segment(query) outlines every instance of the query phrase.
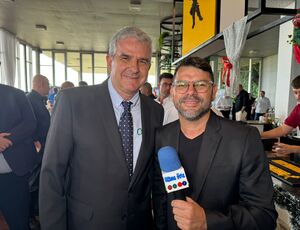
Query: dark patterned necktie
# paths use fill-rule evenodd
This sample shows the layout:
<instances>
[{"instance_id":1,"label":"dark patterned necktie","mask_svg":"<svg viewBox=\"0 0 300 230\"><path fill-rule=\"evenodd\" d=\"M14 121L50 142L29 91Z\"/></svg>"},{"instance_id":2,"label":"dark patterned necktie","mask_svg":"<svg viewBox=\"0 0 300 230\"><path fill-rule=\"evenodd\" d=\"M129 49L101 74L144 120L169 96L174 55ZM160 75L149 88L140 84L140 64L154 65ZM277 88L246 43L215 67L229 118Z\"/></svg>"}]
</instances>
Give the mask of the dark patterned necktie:
<instances>
[{"instance_id":1,"label":"dark patterned necktie","mask_svg":"<svg viewBox=\"0 0 300 230\"><path fill-rule=\"evenodd\" d=\"M119 124L119 129L121 136L123 148L128 169L130 178L132 177L133 173L133 122L132 115L130 109L132 102L128 101L130 102L123 101L122 104L124 111L121 116Z\"/></svg>"}]
</instances>

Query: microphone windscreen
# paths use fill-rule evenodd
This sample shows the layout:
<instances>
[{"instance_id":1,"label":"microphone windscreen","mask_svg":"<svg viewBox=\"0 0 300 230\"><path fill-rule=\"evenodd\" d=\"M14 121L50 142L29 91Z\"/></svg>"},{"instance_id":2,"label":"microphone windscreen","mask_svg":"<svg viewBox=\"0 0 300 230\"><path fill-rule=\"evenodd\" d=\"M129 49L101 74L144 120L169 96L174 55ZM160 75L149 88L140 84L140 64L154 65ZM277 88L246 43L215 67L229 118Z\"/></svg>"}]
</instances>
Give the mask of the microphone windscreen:
<instances>
[{"instance_id":1,"label":"microphone windscreen","mask_svg":"<svg viewBox=\"0 0 300 230\"><path fill-rule=\"evenodd\" d=\"M166 146L161 148L160 148L158 152L158 159L160 166L161 170L164 172L169 172L177 170L182 167L177 153L175 149L176 148L174 148L170 146Z\"/></svg>"}]
</instances>

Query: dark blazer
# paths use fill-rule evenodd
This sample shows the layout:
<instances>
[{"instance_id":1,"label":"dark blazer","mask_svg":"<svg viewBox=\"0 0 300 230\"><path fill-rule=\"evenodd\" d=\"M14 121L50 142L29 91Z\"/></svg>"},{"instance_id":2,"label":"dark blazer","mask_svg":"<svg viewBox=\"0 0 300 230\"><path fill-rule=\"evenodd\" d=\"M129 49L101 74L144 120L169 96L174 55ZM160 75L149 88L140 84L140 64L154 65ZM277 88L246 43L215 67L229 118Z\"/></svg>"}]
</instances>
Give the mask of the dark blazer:
<instances>
[{"instance_id":1,"label":"dark blazer","mask_svg":"<svg viewBox=\"0 0 300 230\"><path fill-rule=\"evenodd\" d=\"M23 176L24 175L33 169L34 164L36 163L37 157L36 151L34 146L32 137L35 130L36 124L36 120L30 104L23 91L9 86L0 84L0 96L1 100L0 107L0 133L6 132L12 134L7 138L12 141L13 145L6 149L3 153L5 159L14 173L19 176Z\"/></svg>"},{"instance_id":2,"label":"dark blazer","mask_svg":"<svg viewBox=\"0 0 300 230\"><path fill-rule=\"evenodd\" d=\"M272 183L268 168L268 165L258 131L254 128L216 116L212 111L203 136L201 148L199 152L194 178L190 183L193 188L191 192L191 198L203 207L205 211L207 220L207 226L209 230L216 229L275 229L277 216L272 199L273 195L273 190ZM171 210L163 185L160 169L156 159L155 170L155 178L153 192L155 211L155 215L158 229L174 229L172 228L167 228L167 222L166 217L169 216L169 224L171 226L173 217ZM178 120L158 130L156 137L156 151L165 146L172 146L178 150L180 129ZM190 165L182 165L185 169Z\"/></svg>"},{"instance_id":3,"label":"dark blazer","mask_svg":"<svg viewBox=\"0 0 300 230\"><path fill-rule=\"evenodd\" d=\"M34 90L31 91L31 92L26 95L29 100L33 109L37 122L37 126L34 135L34 141L39 141L41 144L41 149L38 155L41 156L43 154L46 141L46 139L50 124L50 116L49 112L46 107L44 101L44 97Z\"/></svg>"},{"instance_id":4,"label":"dark blazer","mask_svg":"<svg viewBox=\"0 0 300 230\"><path fill-rule=\"evenodd\" d=\"M150 201L151 177L150 172L154 154L154 138L155 128L160 127L163 120L163 110L161 106L148 97L140 95L141 103L141 113L143 132L141 147L133 177L130 182L124 155L122 149L121 140L115 115L109 93L107 81L100 85L74 88L61 91L56 102L47 139L42 165L40 185L40 222L43 230L87 229L91 230L96 229L119 230L126 229L130 230L153 229L153 224Z\"/></svg>"}]
</instances>

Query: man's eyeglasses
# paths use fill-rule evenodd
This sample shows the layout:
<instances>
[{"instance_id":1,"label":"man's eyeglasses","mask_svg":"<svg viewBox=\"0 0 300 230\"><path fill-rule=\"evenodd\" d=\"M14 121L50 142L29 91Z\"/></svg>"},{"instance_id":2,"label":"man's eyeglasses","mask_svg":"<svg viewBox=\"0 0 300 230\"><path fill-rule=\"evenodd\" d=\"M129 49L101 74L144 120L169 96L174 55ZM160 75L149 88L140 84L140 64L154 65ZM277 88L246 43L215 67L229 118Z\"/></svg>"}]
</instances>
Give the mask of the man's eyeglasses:
<instances>
[{"instance_id":1,"label":"man's eyeglasses","mask_svg":"<svg viewBox=\"0 0 300 230\"><path fill-rule=\"evenodd\" d=\"M174 87L176 92L178 93L182 93L182 94L187 92L190 85L191 82L194 89L195 89L197 93L206 93L208 90L214 83L211 81L202 80L194 81L177 80L173 82L173 87Z\"/></svg>"}]
</instances>

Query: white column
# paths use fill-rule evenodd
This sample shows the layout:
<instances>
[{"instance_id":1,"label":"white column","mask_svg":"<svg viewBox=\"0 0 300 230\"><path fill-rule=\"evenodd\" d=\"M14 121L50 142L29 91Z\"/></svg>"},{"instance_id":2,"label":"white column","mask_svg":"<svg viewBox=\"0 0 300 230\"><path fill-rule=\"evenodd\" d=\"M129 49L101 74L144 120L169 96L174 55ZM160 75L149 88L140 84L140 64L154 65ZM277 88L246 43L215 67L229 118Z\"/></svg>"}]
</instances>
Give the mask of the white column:
<instances>
[{"instance_id":1,"label":"white column","mask_svg":"<svg viewBox=\"0 0 300 230\"><path fill-rule=\"evenodd\" d=\"M288 38L288 35L293 34L293 26L292 21L288 21L280 26L279 37L278 58L277 81L276 87L275 106L275 116L279 118L283 121L294 107L296 105L296 101L291 90L290 84L293 79L298 75L300 75L300 64L297 63L293 55L293 49L292 45L287 42Z\"/></svg>"}]
</instances>

